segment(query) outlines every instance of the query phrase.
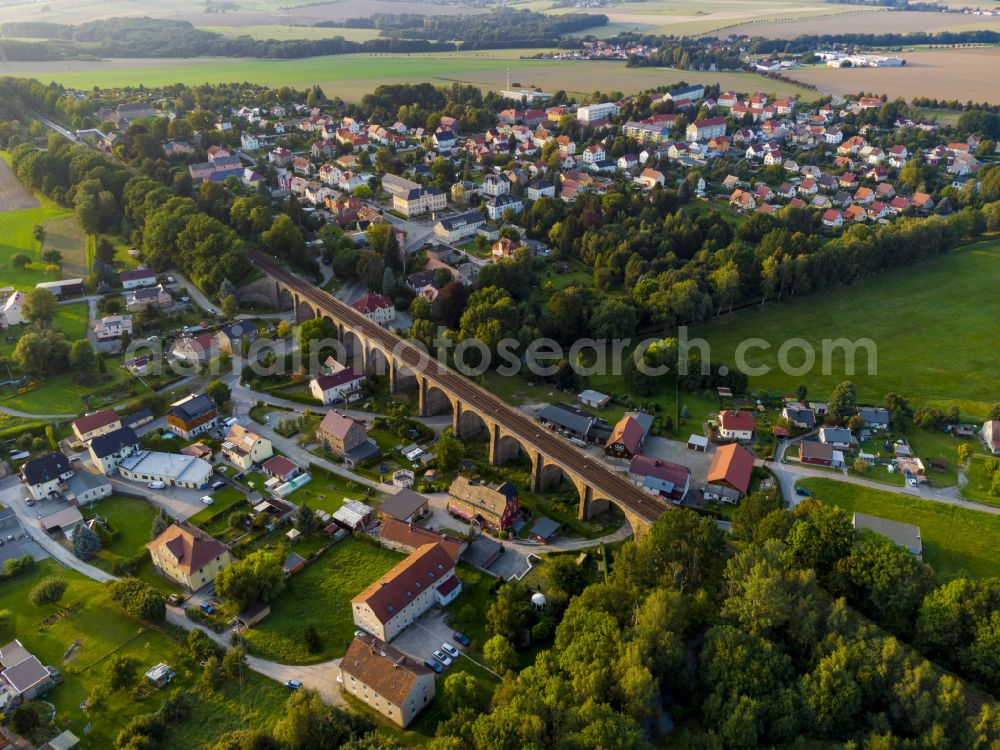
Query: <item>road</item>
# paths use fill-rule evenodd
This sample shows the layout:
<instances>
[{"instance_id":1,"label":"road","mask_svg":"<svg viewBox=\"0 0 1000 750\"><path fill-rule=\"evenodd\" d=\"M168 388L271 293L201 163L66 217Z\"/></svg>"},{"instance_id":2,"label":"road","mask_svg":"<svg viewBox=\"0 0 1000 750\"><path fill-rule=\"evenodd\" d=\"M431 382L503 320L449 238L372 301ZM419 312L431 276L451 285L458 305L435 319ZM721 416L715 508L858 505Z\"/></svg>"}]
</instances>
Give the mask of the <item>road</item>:
<instances>
[{"instance_id":1,"label":"road","mask_svg":"<svg viewBox=\"0 0 1000 750\"><path fill-rule=\"evenodd\" d=\"M221 310L216 306L192 283L181 273L175 269L170 272L175 278L179 285L185 287L187 295L203 310L215 315L222 315Z\"/></svg>"},{"instance_id":2,"label":"road","mask_svg":"<svg viewBox=\"0 0 1000 750\"><path fill-rule=\"evenodd\" d=\"M578 450L563 438L545 429L536 422L498 397L438 361L431 359L416 347L383 328L327 293L302 280L260 253L252 252L251 259L259 268L295 291L301 299L330 313L340 321L378 345L383 351L392 352L402 364L433 379L435 383L458 398L463 403L473 405L501 424L524 446L537 450L552 463L571 469L586 480L597 496L611 499L622 508L651 523L669 508L623 476L616 474L599 461Z\"/></svg>"},{"instance_id":3,"label":"road","mask_svg":"<svg viewBox=\"0 0 1000 750\"><path fill-rule=\"evenodd\" d=\"M64 566L100 583L116 580L116 577L78 558L70 551L44 532L35 513L25 503L25 492L15 477L8 477L0 483L0 496L9 507L13 508L27 534L52 557ZM306 687L314 689L329 703L342 706L344 702L336 687L339 673L339 659L311 665L287 665L253 656L248 656L248 666L254 671L283 683L290 679L299 679ZM167 621L186 630L200 629L222 647L228 648L232 645L230 632L218 634L189 620L180 607L167 606Z\"/></svg>"}]
</instances>

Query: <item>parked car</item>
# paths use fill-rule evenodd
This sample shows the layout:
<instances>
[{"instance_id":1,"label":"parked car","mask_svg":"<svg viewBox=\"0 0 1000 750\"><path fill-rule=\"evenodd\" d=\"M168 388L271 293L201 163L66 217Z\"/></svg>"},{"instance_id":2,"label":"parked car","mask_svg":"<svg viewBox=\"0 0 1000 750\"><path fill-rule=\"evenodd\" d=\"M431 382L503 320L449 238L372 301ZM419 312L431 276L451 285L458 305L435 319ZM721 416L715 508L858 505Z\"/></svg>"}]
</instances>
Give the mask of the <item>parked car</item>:
<instances>
[{"instance_id":1,"label":"parked car","mask_svg":"<svg viewBox=\"0 0 1000 750\"><path fill-rule=\"evenodd\" d=\"M468 647L471 645L471 640L464 634L458 631L455 631L452 636L454 640L463 646Z\"/></svg>"},{"instance_id":2,"label":"parked car","mask_svg":"<svg viewBox=\"0 0 1000 750\"><path fill-rule=\"evenodd\" d=\"M435 672L439 674L443 672L443 668L442 665L435 661L431 660L425 660L424 665Z\"/></svg>"},{"instance_id":3,"label":"parked car","mask_svg":"<svg viewBox=\"0 0 1000 750\"><path fill-rule=\"evenodd\" d=\"M454 659L457 659L460 655L460 651L456 648L449 644L445 643L442 644L442 648L448 655Z\"/></svg>"},{"instance_id":4,"label":"parked car","mask_svg":"<svg viewBox=\"0 0 1000 750\"><path fill-rule=\"evenodd\" d=\"M199 605L201 610L210 615L214 613L215 609L210 602L204 602Z\"/></svg>"},{"instance_id":5,"label":"parked car","mask_svg":"<svg viewBox=\"0 0 1000 750\"><path fill-rule=\"evenodd\" d=\"M296 679L289 679L285 684L286 687L292 690L297 690L301 688L302 684L300 680Z\"/></svg>"},{"instance_id":6,"label":"parked car","mask_svg":"<svg viewBox=\"0 0 1000 750\"><path fill-rule=\"evenodd\" d=\"M811 492L807 488L803 487L796 487L795 490L796 494L800 496L811 497Z\"/></svg>"},{"instance_id":7,"label":"parked car","mask_svg":"<svg viewBox=\"0 0 1000 750\"><path fill-rule=\"evenodd\" d=\"M183 603L184 599L183 595L176 593L171 593L167 598L167 603L176 606L178 606Z\"/></svg>"},{"instance_id":8,"label":"parked car","mask_svg":"<svg viewBox=\"0 0 1000 750\"><path fill-rule=\"evenodd\" d=\"M439 650L435 650L433 653L434 658L438 660L442 665L446 667L452 665L452 660L445 654Z\"/></svg>"},{"instance_id":9,"label":"parked car","mask_svg":"<svg viewBox=\"0 0 1000 750\"><path fill-rule=\"evenodd\" d=\"M155 480L150 482L146 485L150 489L164 489L166 485L164 481Z\"/></svg>"},{"instance_id":10,"label":"parked car","mask_svg":"<svg viewBox=\"0 0 1000 750\"><path fill-rule=\"evenodd\" d=\"M202 497L201 496L200 502L205 505L212 505L214 502L213 498L207 495Z\"/></svg>"},{"instance_id":11,"label":"parked car","mask_svg":"<svg viewBox=\"0 0 1000 750\"><path fill-rule=\"evenodd\" d=\"M36 503L37 502L33 499L29 498L26 502L27 507L33 507Z\"/></svg>"},{"instance_id":12,"label":"parked car","mask_svg":"<svg viewBox=\"0 0 1000 750\"><path fill-rule=\"evenodd\" d=\"M213 483L212 482L211 489L216 490L220 489L225 486L225 482L220 480Z\"/></svg>"}]
</instances>

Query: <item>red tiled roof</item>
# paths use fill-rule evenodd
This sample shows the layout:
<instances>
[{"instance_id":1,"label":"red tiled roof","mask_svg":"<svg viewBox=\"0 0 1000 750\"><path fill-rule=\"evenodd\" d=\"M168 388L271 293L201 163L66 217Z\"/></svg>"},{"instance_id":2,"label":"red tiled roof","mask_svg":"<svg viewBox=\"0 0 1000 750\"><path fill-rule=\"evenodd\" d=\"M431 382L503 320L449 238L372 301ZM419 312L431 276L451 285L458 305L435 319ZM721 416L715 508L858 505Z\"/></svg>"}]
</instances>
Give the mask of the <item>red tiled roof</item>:
<instances>
[{"instance_id":1,"label":"red tiled roof","mask_svg":"<svg viewBox=\"0 0 1000 750\"><path fill-rule=\"evenodd\" d=\"M624 416L615 426L613 431L608 440L607 445L612 445L621 442L630 453L635 453L638 449L643 437L643 429L637 420L630 416Z\"/></svg>"},{"instance_id":2,"label":"red tiled roof","mask_svg":"<svg viewBox=\"0 0 1000 750\"><path fill-rule=\"evenodd\" d=\"M369 292L351 305L354 309L364 314L368 314L384 308L393 307L392 301L387 297L383 295Z\"/></svg>"},{"instance_id":3,"label":"red tiled roof","mask_svg":"<svg viewBox=\"0 0 1000 750\"><path fill-rule=\"evenodd\" d=\"M737 489L745 494L748 488L754 463L754 455L738 444L729 444L717 449L712 459L708 472L707 479L708 483L716 483L723 482Z\"/></svg>"},{"instance_id":4,"label":"red tiled roof","mask_svg":"<svg viewBox=\"0 0 1000 750\"><path fill-rule=\"evenodd\" d=\"M114 409L107 409L75 419L73 424L80 434L85 434L97 429L110 425L119 420L118 416Z\"/></svg>"},{"instance_id":5,"label":"red tiled roof","mask_svg":"<svg viewBox=\"0 0 1000 750\"><path fill-rule=\"evenodd\" d=\"M756 428L752 413L745 411L724 410L719 416L720 424L723 429L734 431L752 431Z\"/></svg>"},{"instance_id":6,"label":"red tiled roof","mask_svg":"<svg viewBox=\"0 0 1000 750\"><path fill-rule=\"evenodd\" d=\"M390 620L426 589L436 586L453 574L454 562L443 546L438 543L429 543L424 545L352 599L352 603L367 603L380 622L385 623Z\"/></svg>"}]
</instances>

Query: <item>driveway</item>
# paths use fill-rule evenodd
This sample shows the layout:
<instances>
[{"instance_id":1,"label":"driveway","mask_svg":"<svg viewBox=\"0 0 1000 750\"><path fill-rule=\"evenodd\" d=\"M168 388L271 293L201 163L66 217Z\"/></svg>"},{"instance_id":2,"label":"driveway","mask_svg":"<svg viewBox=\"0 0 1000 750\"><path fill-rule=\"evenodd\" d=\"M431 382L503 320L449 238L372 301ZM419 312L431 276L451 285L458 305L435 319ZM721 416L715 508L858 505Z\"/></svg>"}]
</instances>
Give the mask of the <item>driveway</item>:
<instances>
[{"instance_id":1,"label":"driveway","mask_svg":"<svg viewBox=\"0 0 1000 750\"><path fill-rule=\"evenodd\" d=\"M465 653L465 648L452 638L453 629L447 624L445 611L435 607L428 611L398 635L392 642L392 646L419 661L435 661L432 651L441 649L442 644L446 643L459 650L461 654L458 658L466 658L484 669L495 673L474 657ZM448 674L449 668L446 668L444 674Z\"/></svg>"}]
</instances>

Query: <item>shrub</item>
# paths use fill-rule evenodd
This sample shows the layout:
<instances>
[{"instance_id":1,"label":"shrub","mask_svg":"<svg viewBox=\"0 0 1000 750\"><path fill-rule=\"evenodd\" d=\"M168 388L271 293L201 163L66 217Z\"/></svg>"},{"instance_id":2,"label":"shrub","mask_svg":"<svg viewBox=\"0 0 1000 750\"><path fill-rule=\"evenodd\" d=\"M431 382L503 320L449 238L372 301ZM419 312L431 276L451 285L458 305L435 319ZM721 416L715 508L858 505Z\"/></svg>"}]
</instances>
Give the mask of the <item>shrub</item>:
<instances>
[{"instance_id":1,"label":"shrub","mask_svg":"<svg viewBox=\"0 0 1000 750\"><path fill-rule=\"evenodd\" d=\"M310 623L306 626L303 637L306 648L311 655L319 652L322 650L322 641L316 628L313 624Z\"/></svg>"},{"instance_id":2,"label":"shrub","mask_svg":"<svg viewBox=\"0 0 1000 750\"><path fill-rule=\"evenodd\" d=\"M8 578L13 577L22 573L26 572L32 568L34 563L34 558L30 555L26 555L22 557L8 559L4 564L3 573L3 577Z\"/></svg>"},{"instance_id":3,"label":"shrub","mask_svg":"<svg viewBox=\"0 0 1000 750\"><path fill-rule=\"evenodd\" d=\"M14 617L12 610L8 609L0 609L0 633L4 633L13 627Z\"/></svg>"},{"instance_id":4,"label":"shrub","mask_svg":"<svg viewBox=\"0 0 1000 750\"><path fill-rule=\"evenodd\" d=\"M166 605L162 595L146 583L134 578L124 578L108 584L109 595L112 600L119 604L132 616L149 622L160 623L165 620L166 610Z\"/></svg>"},{"instance_id":5,"label":"shrub","mask_svg":"<svg viewBox=\"0 0 1000 750\"><path fill-rule=\"evenodd\" d=\"M102 548L101 541L97 533L87 526L82 525L77 528L73 534L73 550L75 555L80 559L85 561L94 557Z\"/></svg>"},{"instance_id":6,"label":"shrub","mask_svg":"<svg viewBox=\"0 0 1000 750\"><path fill-rule=\"evenodd\" d=\"M157 714L149 713L139 715L132 719L118 734L115 741L116 748L131 747L134 739L140 737L145 737L151 740L162 738L166 731L166 725L163 719ZM141 745L152 747L156 744Z\"/></svg>"},{"instance_id":7,"label":"shrub","mask_svg":"<svg viewBox=\"0 0 1000 750\"><path fill-rule=\"evenodd\" d=\"M61 599L64 594L67 587L67 580L54 576L47 576L40 581L32 590L29 595L29 600L34 606L39 607L55 604Z\"/></svg>"}]
</instances>

